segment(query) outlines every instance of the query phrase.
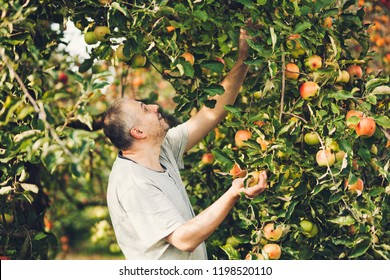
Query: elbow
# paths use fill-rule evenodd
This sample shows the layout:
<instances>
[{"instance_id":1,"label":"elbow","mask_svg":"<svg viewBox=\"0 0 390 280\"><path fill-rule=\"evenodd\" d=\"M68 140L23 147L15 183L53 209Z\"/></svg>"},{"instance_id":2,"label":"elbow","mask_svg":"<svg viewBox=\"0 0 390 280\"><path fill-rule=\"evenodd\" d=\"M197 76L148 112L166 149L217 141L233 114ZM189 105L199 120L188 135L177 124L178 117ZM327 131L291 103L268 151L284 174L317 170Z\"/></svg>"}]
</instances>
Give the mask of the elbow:
<instances>
[{"instance_id":1,"label":"elbow","mask_svg":"<svg viewBox=\"0 0 390 280\"><path fill-rule=\"evenodd\" d=\"M185 252L189 252L191 253L195 251L195 250L198 246L199 245L193 244L190 242L181 242L178 244L174 244L175 247L180 250Z\"/></svg>"}]
</instances>

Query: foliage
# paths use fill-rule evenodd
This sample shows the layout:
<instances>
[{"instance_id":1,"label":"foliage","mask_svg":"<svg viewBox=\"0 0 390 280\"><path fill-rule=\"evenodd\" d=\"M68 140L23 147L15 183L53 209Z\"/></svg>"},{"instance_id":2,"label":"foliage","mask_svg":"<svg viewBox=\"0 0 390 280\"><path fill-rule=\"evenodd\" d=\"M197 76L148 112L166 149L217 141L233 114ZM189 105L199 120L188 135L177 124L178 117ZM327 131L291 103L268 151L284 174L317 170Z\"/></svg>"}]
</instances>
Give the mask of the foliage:
<instances>
[{"instance_id":1,"label":"foliage","mask_svg":"<svg viewBox=\"0 0 390 280\"><path fill-rule=\"evenodd\" d=\"M53 224L72 238L87 227L79 212L88 213L84 220L94 215L90 210L105 204L104 190L110 166L115 153L100 131L99 118L110 100L123 93L123 77L128 75L128 66L134 66L131 56L142 53L147 59L145 68L159 72L175 89L175 116L183 122L202 104L211 107L215 104L208 99L223 92L219 82L234 64L238 29L245 24L251 37L250 70L235 106L226 107L230 114L222 124L186 156L186 168L182 174L196 211L204 209L226 190L232 181L229 171L235 163L250 171L267 169L270 186L263 195L253 200L241 199L222 226L207 242L210 258L244 259L248 253L261 253L264 243L277 243L282 246L282 259L386 259L390 257L389 238L389 116L389 77L372 72L343 83L337 81L339 72L351 65L365 66L371 58L364 9L356 6L354 1L310 0L168 1L79 1L1 1L0 46L0 93L2 106L0 110L0 163L2 215L5 221L5 213L14 215L14 221L1 224L1 253L20 259L48 258L49 247L56 250L57 242L52 232ZM59 47L68 18L83 32L93 31L96 26L109 26L110 32L106 38L91 47L90 57L82 61L70 61ZM377 129L372 137L362 138L346 125L357 124L357 118L345 122L345 115L349 109L358 109L376 120ZM114 241L107 214L91 219L93 240L109 247ZM326 147L334 153L342 151L346 154L332 166L318 167L315 158L317 151ZM116 89L122 85L122 91L111 96L103 90L108 84L109 68L96 66L111 64L118 68ZM320 87L319 95L310 100L302 100L299 86L306 81L316 81ZM262 229L271 221L283 227L283 238L272 242L265 239ZM234 134L241 129L251 130L252 136L243 147L235 147ZM294 62L300 69L299 80L286 79L284 68L288 62ZM320 229L316 235L308 236L299 224L304 219L310 221ZM313 130L320 138L320 145L310 146L303 141L303 135ZM306 62L307 58L316 54L322 59L322 67L312 72ZM360 193L349 192L344 183L355 183L360 177L364 182L364 190ZM216 159L212 165L202 165L201 156L210 151ZM119 62L114 50L122 43L127 62ZM155 89L145 88L146 98L156 100ZM182 55L185 51L193 54L195 61L190 63ZM61 243L63 251L72 240L62 237ZM349 48L351 42L360 46L358 54ZM137 84L133 75L130 81L134 88ZM103 238L102 232L108 232L108 240Z\"/></svg>"}]
</instances>

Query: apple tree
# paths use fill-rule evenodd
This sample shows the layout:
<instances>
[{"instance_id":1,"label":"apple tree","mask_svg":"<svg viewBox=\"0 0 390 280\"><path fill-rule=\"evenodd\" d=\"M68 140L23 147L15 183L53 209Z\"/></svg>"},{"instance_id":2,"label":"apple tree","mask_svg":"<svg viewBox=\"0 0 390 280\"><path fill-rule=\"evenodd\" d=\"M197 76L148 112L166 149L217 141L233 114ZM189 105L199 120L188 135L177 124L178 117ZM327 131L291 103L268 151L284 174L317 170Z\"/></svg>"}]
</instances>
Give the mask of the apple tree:
<instances>
[{"instance_id":1,"label":"apple tree","mask_svg":"<svg viewBox=\"0 0 390 280\"><path fill-rule=\"evenodd\" d=\"M172 85L176 92L173 100L176 104L174 115L179 121L184 121L203 105L214 107L212 97L224 92L219 83L233 65L237 54L237 39L240 27L245 26L250 36L250 56L247 60L250 70L235 105L227 107L229 114L224 122L186 155L186 167L182 175L196 211L202 211L226 190L235 176L247 176L248 183L256 179L256 171L267 170L270 186L263 195L253 200L241 199L223 225L207 241L209 257L219 259L386 259L390 257L389 238L389 127L389 76L380 71L366 71L366 64L375 57L371 53L364 8L356 5L358 1L312 0L148 1L51 1L39 0L26 2L14 0L2 4L2 21L0 25L1 86L1 192L3 221L11 215L15 218L1 224L1 252L16 258L46 258L48 246L55 246L56 242L45 221L45 212L50 202L57 202L56 218L63 218L71 212L75 221L79 210L89 204L105 204L104 187L115 152L100 131L99 118L106 105L107 94L103 91L108 73L97 70L97 65L113 65L121 78L139 68L152 69ZM71 20L83 32L85 42L91 46L90 57L81 61L70 62L59 47L67 20ZM141 97L154 101L157 94L147 92ZM129 94L120 81L121 92L114 97ZM130 85L139 85L134 76L130 76ZM67 246L68 238L62 238L61 243Z\"/></svg>"}]
</instances>

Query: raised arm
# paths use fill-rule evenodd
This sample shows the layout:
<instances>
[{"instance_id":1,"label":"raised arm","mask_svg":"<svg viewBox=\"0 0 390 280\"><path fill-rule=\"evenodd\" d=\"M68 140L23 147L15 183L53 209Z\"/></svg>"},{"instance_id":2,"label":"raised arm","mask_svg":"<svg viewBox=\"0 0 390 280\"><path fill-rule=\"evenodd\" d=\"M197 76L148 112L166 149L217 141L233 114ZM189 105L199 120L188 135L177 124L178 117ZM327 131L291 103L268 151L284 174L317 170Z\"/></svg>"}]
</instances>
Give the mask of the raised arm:
<instances>
[{"instance_id":1,"label":"raised arm","mask_svg":"<svg viewBox=\"0 0 390 280\"><path fill-rule=\"evenodd\" d=\"M267 176L265 170L259 175L259 180L257 185L250 187L244 188L244 179L241 178L234 180L232 185L227 192L225 192L222 196L206 209L195 217L181 225L172 233L165 238L171 244L177 248L184 251L193 251L214 232L226 217L231 209L240 197L240 193L244 193L248 198L254 198L263 192L267 186Z\"/></svg>"},{"instance_id":2,"label":"raised arm","mask_svg":"<svg viewBox=\"0 0 390 280\"><path fill-rule=\"evenodd\" d=\"M245 30L241 28L239 39L239 48L238 59L233 67L221 83L225 90L224 93L213 98L216 102L216 106L212 109L205 106L202 107L197 114L187 121L187 125L189 133L188 144L187 142L186 151L190 149L202 139L226 117L225 105L233 105L236 99L241 86L242 86L248 70L248 66L244 62L248 55L249 47L246 40L247 40L248 36Z\"/></svg>"}]
</instances>

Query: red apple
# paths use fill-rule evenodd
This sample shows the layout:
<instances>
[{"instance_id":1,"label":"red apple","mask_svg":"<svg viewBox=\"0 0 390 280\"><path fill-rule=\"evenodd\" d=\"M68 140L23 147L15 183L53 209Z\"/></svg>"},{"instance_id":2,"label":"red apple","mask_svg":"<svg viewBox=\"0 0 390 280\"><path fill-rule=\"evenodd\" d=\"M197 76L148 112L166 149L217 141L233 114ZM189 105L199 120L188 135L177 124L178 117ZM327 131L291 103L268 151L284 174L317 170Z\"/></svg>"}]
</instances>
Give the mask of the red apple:
<instances>
[{"instance_id":1,"label":"red apple","mask_svg":"<svg viewBox=\"0 0 390 280\"><path fill-rule=\"evenodd\" d=\"M262 249L264 253L268 256L268 259L275 260L280 258L281 254L281 247L277 244L270 244L272 243L264 245Z\"/></svg>"},{"instance_id":2,"label":"red apple","mask_svg":"<svg viewBox=\"0 0 390 280\"><path fill-rule=\"evenodd\" d=\"M309 70L313 72L322 67L322 60L320 56L316 55L311 55L305 62L305 66L308 67Z\"/></svg>"},{"instance_id":3,"label":"red apple","mask_svg":"<svg viewBox=\"0 0 390 280\"><path fill-rule=\"evenodd\" d=\"M316 160L318 165L323 167L324 166L332 166L335 162L335 155L328 150L321 150L317 152L316 156Z\"/></svg>"},{"instance_id":4,"label":"red apple","mask_svg":"<svg viewBox=\"0 0 390 280\"><path fill-rule=\"evenodd\" d=\"M358 65L351 65L347 67L347 70L351 78L355 78L356 77L360 79L361 77L362 79L363 73L362 68Z\"/></svg>"},{"instance_id":5,"label":"red apple","mask_svg":"<svg viewBox=\"0 0 390 280\"><path fill-rule=\"evenodd\" d=\"M313 98L318 94L320 89L319 85L315 82L311 81L306 81L308 82L303 83L300 88L300 93L301 97L305 100L309 100Z\"/></svg>"},{"instance_id":6,"label":"red apple","mask_svg":"<svg viewBox=\"0 0 390 280\"><path fill-rule=\"evenodd\" d=\"M60 72L58 76L58 80L64 84L67 84L68 80L68 75L66 73L62 72Z\"/></svg>"},{"instance_id":7,"label":"red apple","mask_svg":"<svg viewBox=\"0 0 390 280\"><path fill-rule=\"evenodd\" d=\"M265 238L271 241L276 241L280 239L282 235L283 231L283 230L282 226L277 226L275 229L275 224L273 223L269 223L263 228L264 236Z\"/></svg>"},{"instance_id":8,"label":"red apple","mask_svg":"<svg viewBox=\"0 0 390 280\"><path fill-rule=\"evenodd\" d=\"M229 173L230 173L230 176L231 174L233 178L242 178L246 176L247 175L247 171L242 169L241 168L236 162L232 168Z\"/></svg>"},{"instance_id":9,"label":"red apple","mask_svg":"<svg viewBox=\"0 0 390 280\"><path fill-rule=\"evenodd\" d=\"M288 63L286 64L285 75L287 79L290 79L294 80L298 79L299 75L300 75L299 71L299 67L294 63Z\"/></svg>"},{"instance_id":10,"label":"red apple","mask_svg":"<svg viewBox=\"0 0 390 280\"><path fill-rule=\"evenodd\" d=\"M367 137L371 137L375 132L376 128L376 124L374 119L370 117L364 117L362 118L361 118L355 129L355 133L356 132L358 136Z\"/></svg>"},{"instance_id":11,"label":"red apple","mask_svg":"<svg viewBox=\"0 0 390 280\"><path fill-rule=\"evenodd\" d=\"M355 117L359 118L359 121L363 116L363 112L355 110L351 110L349 111L348 111L346 115L347 127L349 128L353 128L355 129L357 125L358 124L349 123L348 125L348 121L351 117Z\"/></svg>"},{"instance_id":12,"label":"red apple","mask_svg":"<svg viewBox=\"0 0 390 280\"><path fill-rule=\"evenodd\" d=\"M212 153L207 153L203 154L203 155L201 160L203 164L207 165L211 165L214 161L214 157Z\"/></svg>"},{"instance_id":13,"label":"red apple","mask_svg":"<svg viewBox=\"0 0 390 280\"><path fill-rule=\"evenodd\" d=\"M364 184L362 180L360 178L353 184L348 184L348 180L345 181L345 185L349 191L354 192L360 192L360 193L362 192L364 188Z\"/></svg>"},{"instance_id":14,"label":"red apple","mask_svg":"<svg viewBox=\"0 0 390 280\"><path fill-rule=\"evenodd\" d=\"M252 134L253 133L247 130L238 130L235 135L235 143L237 147L242 147L246 145L244 142L245 141L247 141L251 136Z\"/></svg>"},{"instance_id":15,"label":"red apple","mask_svg":"<svg viewBox=\"0 0 390 280\"><path fill-rule=\"evenodd\" d=\"M184 52L181 56L188 62L192 65L194 64L195 60L194 56L190 53L188 52Z\"/></svg>"}]
</instances>

